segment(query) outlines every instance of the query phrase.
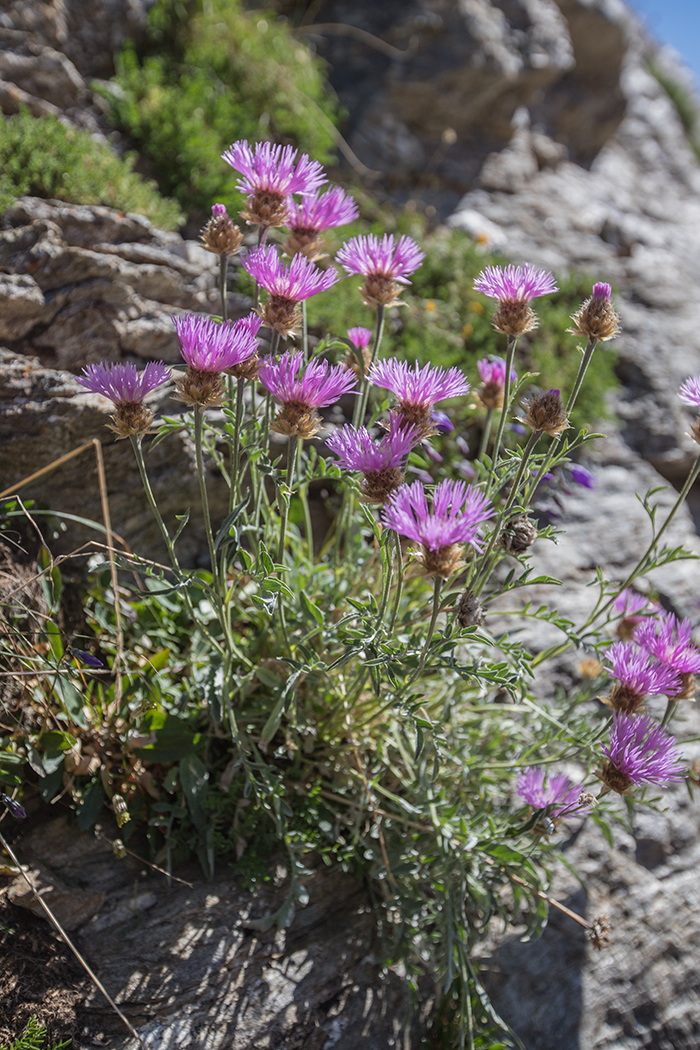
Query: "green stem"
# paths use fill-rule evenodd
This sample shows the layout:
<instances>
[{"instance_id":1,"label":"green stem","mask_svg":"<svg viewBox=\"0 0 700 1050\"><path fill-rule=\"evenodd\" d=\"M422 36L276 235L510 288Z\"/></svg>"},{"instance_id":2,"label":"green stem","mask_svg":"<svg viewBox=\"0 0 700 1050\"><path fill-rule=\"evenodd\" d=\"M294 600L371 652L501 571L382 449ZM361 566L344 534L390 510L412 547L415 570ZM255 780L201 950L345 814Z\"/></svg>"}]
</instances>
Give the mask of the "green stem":
<instances>
[{"instance_id":1,"label":"green stem","mask_svg":"<svg viewBox=\"0 0 700 1050\"><path fill-rule=\"evenodd\" d=\"M227 322L227 282L228 260L228 256L224 254L220 256L219 283L219 287L223 322Z\"/></svg>"},{"instance_id":2,"label":"green stem","mask_svg":"<svg viewBox=\"0 0 700 1050\"><path fill-rule=\"evenodd\" d=\"M394 532L397 562L397 585L389 625L389 633L393 632L395 626L400 604L402 593L404 575L403 568L403 555L400 535L396 532Z\"/></svg>"},{"instance_id":3,"label":"green stem","mask_svg":"<svg viewBox=\"0 0 700 1050\"><path fill-rule=\"evenodd\" d=\"M171 537L161 515L155 499L147 472L143 455L141 435L130 435L131 440L143 486L151 509L167 548L170 559L174 569L180 573L180 566Z\"/></svg>"},{"instance_id":4,"label":"green stem","mask_svg":"<svg viewBox=\"0 0 700 1050\"><path fill-rule=\"evenodd\" d=\"M229 504L229 514L240 498L240 466L241 432L243 420L245 378L239 377L237 381L235 404L234 432L231 450L231 476ZM229 398L233 401L233 377L228 376Z\"/></svg>"},{"instance_id":5,"label":"green stem","mask_svg":"<svg viewBox=\"0 0 700 1050\"><path fill-rule=\"evenodd\" d=\"M302 345L303 357L302 359L305 364L308 360L308 333L307 310L307 301L303 299L301 304L302 320Z\"/></svg>"},{"instance_id":6,"label":"green stem","mask_svg":"<svg viewBox=\"0 0 700 1050\"><path fill-rule=\"evenodd\" d=\"M487 451L493 417L493 409L488 408L484 424L480 445L478 456L477 458L481 460Z\"/></svg>"},{"instance_id":7,"label":"green stem","mask_svg":"<svg viewBox=\"0 0 700 1050\"><path fill-rule=\"evenodd\" d=\"M218 568L214 543L204 469L202 449L203 429L203 408L199 405L194 405L194 429L196 464L199 482L201 503L211 564L212 574L216 585L218 581Z\"/></svg>"},{"instance_id":8,"label":"green stem","mask_svg":"<svg viewBox=\"0 0 700 1050\"><path fill-rule=\"evenodd\" d=\"M506 422L510 410L511 376L517 342L517 336L508 336L505 365L503 403L492 454L493 469L489 490L495 478L495 472Z\"/></svg>"},{"instance_id":9,"label":"green stem","mask_svg":"<svg viewBox=\"0 0 700 1050\"><path fill-rule=\"evenodd\" d=\"M299 438L298 467L298 486L299 496L302 507L309 560L313 563L314 555L314 546L313 529L308 498L308 482L304 482L303 439Z\"/></svg>"},{"instance_id":10,"label":"green stem","mask_svg":"<svg viewBox=\"0 0 700 1050\"><path fill-rule=\"evenodd\" d=\"M661 727L666 727L671 720L678 706L678 701L672 697L667 699L667 704L665 712L661 722Z\"/></svg>"},{"instance_id":11,"label":"green stem","mask_svg":"<svg viewBox=\"0 0 700 1050\"><path fill-rule=\"evenodd\" d=\"M356 402L353 423L355 427L361 426L364 420L369 394L370 384L367 377L367 372L363 374L361 389ZM385 320L385 307L381 305L377 305L377 312L375 336L370 363L367 370L368 371L376 359L383 335Z\"/></svg>"},{"instance_id":12,"label":"green stem","mask_svg":"<svg viewBox=\"0 0 700 1050\"><path fill-rule=\"evenodd\" d=\"M286 533L288 518L288 514L297 466L300 443L300 437L294 437L290 439L291 445L291 455L287 471L287 485L288 493L284 494L280 491L280 531L278 551L278 562L282 564L286 545Z\"/></svg>"},{"instance_id":13,"label":"green stem","mask_svg":"<svg viewBox=\"0 0 700 1050\"><path fill-rule=\"evenodd\" d=\"M423 671L430 648L433 634L439 612L440 597L443 584L442 577L436 576L434 582L434 590L432 614L418 668L412 677L411 681L418 677Z\"/></svg>"}]
</instances>

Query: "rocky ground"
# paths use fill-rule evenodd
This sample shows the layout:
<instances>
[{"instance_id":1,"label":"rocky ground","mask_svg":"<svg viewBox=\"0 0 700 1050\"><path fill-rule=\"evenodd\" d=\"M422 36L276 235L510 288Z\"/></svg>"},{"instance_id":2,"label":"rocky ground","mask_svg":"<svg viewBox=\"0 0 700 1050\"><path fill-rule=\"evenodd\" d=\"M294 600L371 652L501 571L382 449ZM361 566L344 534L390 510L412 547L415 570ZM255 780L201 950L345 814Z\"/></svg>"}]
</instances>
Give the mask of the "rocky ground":
<instances>
[{"instance_id":1,"label":"rocky ground","mask_svg":"<svg viewBox=\"0 0 700 1050\"><path fill-rule=\"evenodd\" d=\"M651 56L683 84L685 73L647 40L621 0L385 0L384 4L329 0L305 36L331 63L331 77L349 116L343 131L359 162L375 172L375 186L397 199L418 198L454 225L514 259L612 281L625 330L617 342L622 392L614 408L622 425L592 456L598 488L568 498L563 542L537 551L542 569L565 580L564 590L537 595L575 617L585 614L591 594L586 586L597 566L620 578L647 542L647 525L636 496L665 478L678 485L693 455L676 389L682 378L700 371L700 168L669 97L648 69ZM392 1024L405 1007L394 978L378 979L364 901L350 884L328 886L318 876L318 896L283 942L246 933L244 918L260 905L224 882L169 888L75 839L74 853L57 853L59 833L41 828L19 843L32 863L46 863L67 882L104 893L106 900L76 935L112 990L129 1001L150 1047L286 1047L319 1050L418 1045L416 1035L397 1035ZM3 488L104 432L98 400L77 388L69 373L88 361L176 355L168 314L177 309L212 311L217 307L214 265L196 244L107 210L24 199L5 216L0 234L0 473ZM606 912L613 926L613 946L596 954L570 922L555 914L542 940L532 947L505 933L490 963L490 984L500 1009L533 1050L696 1050L699 1040L697 841L700 819L696 802L679 792L667 797L668 811L640 811L629 830L618 829L612 852L592 824L575 831L564 852L582 876L583 887L563 870L552 892L589 917ZM90 1L99 18L81 18L78 0L41 4L12 0L0 14L0 107L9 114L25 103L34 113L54 112L103 134L102 113L89 78L109 75L108 53L122 37L141 30L147 3ZM99 517L97 481L90 449L41 481L42 499L67 511ZM131 537L152 528L126 448L114 442L105 448L114 520ZM667 607L698 619L697 569L686 561L662 571L653 581ZM152 465L166 513L193 450L178 438L160 445ZM93 994L87 1007L95 1036L78 1046L117 1045L112 1022ZM674 538L698 551L694 520L682 514ZM575 655L557 668L558 683L578 674ZM679 735L692 737L700 727L691 708ZM530 638L536 648L550 641L539 628Z\"/></svg>"}]
</instances>

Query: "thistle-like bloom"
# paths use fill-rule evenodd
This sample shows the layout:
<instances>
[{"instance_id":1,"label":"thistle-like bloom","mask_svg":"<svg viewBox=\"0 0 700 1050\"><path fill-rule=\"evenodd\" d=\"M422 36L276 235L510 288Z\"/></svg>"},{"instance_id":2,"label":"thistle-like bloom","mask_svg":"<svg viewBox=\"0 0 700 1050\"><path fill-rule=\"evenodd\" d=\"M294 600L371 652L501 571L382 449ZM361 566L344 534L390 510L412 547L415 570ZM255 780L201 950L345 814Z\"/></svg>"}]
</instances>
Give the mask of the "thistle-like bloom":
<instances>
[{"instance_id":1,"label":"thistle-like bloom","mask_svg":"<svg viewBox=\"0 0 700 1050\"><path fill-rule=\"evenodd\" d=\"M388 307L400 304L399 295L401 285L410 284L408 276L417 270L425 257L424 253L412 238L402 235L396 243L393 236L385 234L381 239L375 235L359 236L348 241L338 252L336 258L349 274L359 274L366 278L360 290L364 303Z\"/></svg>"},{"instance_id":2,"label":"thistle-like bloom","mask_svg":"<svg viewBox=\"0 0 700 1050\"><path fill-rule=\"evenodd\" d=\"M287 224L291 232L284 245L285 252L289 255L303 254L309 258L314 258L321 247L320 235L323 231L350 223L358 217L359 211L356 202L339 187L333 187L324 194L315 193L304 196L300 204L290 200Z\"/></svg>"},{"instance_id":3,"label":"thistle-like bloom","mask_svg":"<svg viewBox=\"0 0 700 1050\"><path fill-rule=\"evenodd\" d=\"M678 392L678 395L682 402L692 407L700 408L700 376L688 377L682 384Z\"/></svg>"},{"instance_id":4,"label":"thistle-like bloom","mask_svg":"<svg viewBox=\"0 0 700 1050\"><path fill-rule=\"evenodd\" d=\"M613 726L610 733L610 744L601 748L606 758L599 775L607 787L621 794L627 794L634 785L654 785L665 786L683 779L684 761L676 746L675 739L650 717L636 716L616 712L613 716Z\"/></svg>"},{"instance_id":5,"label":"thistle-like bloom","mask_svg":"<svg viewBox=\"0 0 700 1050\"><path fill-rule=\"evenodd\" d=\"M468 393L470 386L460 369L454 367L447 370L429 365L420 368L416 361L412 368L407 362L394 359L387 359L376 363L368 371L368 379L373 383L394 393L398 401L394 411L404 425L421 427L425 436L434 431L433 416L433 407L438 401Z\"/></svg>"},{"instance_id":6,"label":"thistle-like bloom","mask_svg":"<svg viewBox=\"0 0 700 1050\"><path fill-rule=\"evenodd\" d=\"M464 565L461 546L467 543L477 550L481 549L478 537L479 526L495 513L487 497L479 490L459 481L443 480L435 486L432 496L432 507L429 508L424 485L419 481L401 487L391 495L382 512L384 524L421 545L422 549L418 559L423 567L425 575L447 578Z\"/></svg>"},{"instance_id":7,"label":"thistle-like bloom","mask_svg":"<svg viewBox=\"0 0 700 1050\"><path fill-rule=\"evenodd\" d=\"M491 266L482 271L474 282L474 289L499 301L499 308L493 319L494 327L499 331L509 336L517 336L537 327L537 319L529 304L532 299L558 290L553 275L547 271L535 268L528 265L523 268L511 265L506 268Z\"/></svg>"},{"instance_id":8,"label":"thistle-like bloom","mask_svg":"<svg viewBox=\"0 0 700 1050\"><path fill-rule=\"evenodd\" d=\"M679 620L669 611L647 619L637 627L634 633L634 640L663 665L681 678L682 688L676 695L681 699L693 699L695 692L695 673L700 671L700 651L692 642L693 625L689 619Z\"/></svg>"},{"instance_id":9,"label":"thistle-like bloom","mask_svg":"<svg viewBox=\"0 0 700 1050\"><path fill-rule=\"evenodd\" d=\"M648 598L630 588L624 588L613 601L613 608L622 618L616 628L617 635L623 640L630 640L637 625L646 618L637 614L648 608L650 603Z\"/></svg>"},{"instance_id":10,"label":"thistle-like bloom","mask_svg":"<svg viewBox=\"0 0 700 1050\"><path fill-rule=\"evenodd\" d=\"M503 406L505 381L505 361L498 357L483 359L477 362L477 367L483 384L477 393L478 402L485 408L495 410L501 410ZM517 382L517 374L514 368L511 368L511 383Z\"/></svg>"},{"instance_id":11,"label":"thistle-like bloom","mask_svg":"<svg viewBox=\"0 0 700 1050\"><path fill-rule=\"evenodd\" d=\"M316 359L303 367L303 351L287 351L278 360L268 359L261 365L259 375L260 381L284 406L271 427L277 432L306 439L311 437L320 429L320 420L317 409L334 403L345 393L354 392L355 376L342 365L332 366L324 359Z\"/></svg>"},{"instance_id":12,"label":"thistle-like bloom","mask_svg":"<svg viewBox=\"0 0 700 1050\"><path fill-rule=\"evenodd\" d=\"M238 188L248 197L248 211L243 215L249 223L268 227L285 225L287 219L290 194L310 194L319 189L327 180L321 165L304 154L297 159L297 151L291 146L282 147L268 142L256 143L252 148L246 141L238 140L221 157L244 177L238 181Z\"/></svg>"},{"instance_id":13,"label":"thistle-like bloom","mask_svg":"<svg viewBox=\"0 0 700 1050\"><path fill-rule=\"evenodd\" d=\"M328 448L337 455L344 468L363 473L362 490L365 501L382 504L402 483L404 478L404 461L413 446L420 441L421 435L420 427L404 428L392 417L387 433L376 442L366 427L356 428L350 425L339 427L326 442Z\"/></svg>"},{"instance_id":14,"label":"thistle-like bloom","mask_svg":"<svg viewBox=\"0 0 700 1050\"><path fill-rule=\"evenodd\" d=\"M681 691L682 685L679 675L663 663L651 658L648 652L629 642L619 642L611 645L606 652L608 674L617 680L611 691L610 696L603 701L616 712L635 713L641 707L647 694L658 695L675 696Z\"/></svg>"},{"instance_id":15,"label":"thistle-like bloom","mask_svg":"<svg viewBox=\"0 0 700 1050\"><path fill-rule=\"evenodd\" d=\"M276 248L271 245L253 249L241 255L241 265L268 293L268 298L262 309L263 324L277 331L285 338L297 329L301 319L299 303L320 292L328 290L339 278L338 272L333 267L323 271L302 255L295 255L286 267Z\"/></svg>"},{"instance_id":16,"label":"thistle-like bloom","mask_svg":"<svg viewBox=\"0 0 700 1050\"><path fill-rule=\"evenodd\" d=\"M209 251L222 257L228 258L239 250L243 240L243 236L238 226L234 224L228 215L225 205L216 202L212 207L212 216L202 230L200 236L203 246Z\"/></svg>"},{"instance_id":17,"label":"thistle-like bloom","mask_svg":"<svg viewBox=\"0 0 700 1050\"><path fill-rule=\"evenodd\" d=\"M572 317L575 327L569 330L576 335L583 335L592 342L606 341L615 337L621 330L619 319L610 301L611 295L611 286L605 282L594 283L592 295Z\"/></svg>"},{"instance_id":18,"label":"thistle-like bloom","mask_svg":"<svg viewBox=\"0 0 700 1050\"><path fill-rule=\"evenodd\" d=\"M185 376L176 382L180 397L188 403L201 406L218 404L223 395L222 371L247 368L256 355L258 346L256 337L262 321L253 314L236 322L217 323L212 318L191 314L172 317L181 345L181 355L189 367Z\"/></svg>"},{"instance_id":19,"label":"thistle-like bloom","mask_svg":"<svg viewBox=\"0 0 700 1050\"><path fill-rule=\"evenodd\" d=\"M518 418L535 432L547 434L552 437L556 437L570 426L559 390L553 389L547 392L528 399L523 403L524 415Z\"/></svg>"},{"instance_id":20,"label":"thistle-like bloom","mask_svg":"<svg viewBox=\"0 0 700 1050\"><path fill-rule=\"evenodd\" d=\"M146 395L166 382L171 376L171 370L162 362L150 362L140 371L131 363L100 363L86 366L81 375L76 377L76 381L86 389L104 396L113 402L115 409L108 426L122 438L145 433L153 420L153 414L142 404Z\"/></svg>"},{"instance_id":21,"label":"thistle-like bloom","mask_svg":"<svg viewBox=\"0 0 700 1050\"><path fill-rule=\"evenodd\" d=\"M537 810L547 808L549 816L554 820L559 817L577 815L590 809L590 802L582 800L582 785L575 785L565 773L558 772L547 776L543 767L531 767L519 773L516 785L516 792L528 805Z\"/></svg>"},{"instance_id":22,"label":"thistle-like bloom","mask_svg":"<svg viewBox=\"0 0 700 1050\"><path fill-rule=\"evenodd\" d=\"M373 334L371 330L363 327L355 327L347 330L348 338L352 346L361 356L363 363L363 368L361 369L356 352L349 351L345 361L345 366L354 373L359 379L366 373L369 368L371 360L371 352L369 345Z\"/></svg>"}]
</instances>

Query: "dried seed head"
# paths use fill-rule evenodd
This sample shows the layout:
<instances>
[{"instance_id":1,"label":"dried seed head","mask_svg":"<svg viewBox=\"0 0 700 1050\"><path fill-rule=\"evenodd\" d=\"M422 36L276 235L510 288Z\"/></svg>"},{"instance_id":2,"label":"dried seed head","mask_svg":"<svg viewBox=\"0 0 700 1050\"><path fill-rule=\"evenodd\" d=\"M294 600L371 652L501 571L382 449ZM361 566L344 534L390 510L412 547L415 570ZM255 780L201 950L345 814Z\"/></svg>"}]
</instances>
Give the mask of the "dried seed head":
<instances>
[{"instance_id":1,"label":"dried seed head","mask_svg":"<svg viewBox=\"0 0 700 1050\"><path fill-rule=\"evenodd\" d=\"M496 330L508 336L518 336L538 328L538 319L527 301L501 300L493 319L493 325Z\"/></svg>"},{"instance_id":2,"label":"dried seed head","mask_svg":"<svg viewBox=\"0 0 700 1050\"><path fill-rule=\"evenodd\" d=\"M581 660L577 666L577 668L582 677L590 679L596 679L602 670L602 665L599 660L594 657L586 657Z\"/></svg>"},{"instance_id":3,"label":"dried seed head","mask_svg":"<svg viewBox=\"0 0 700 1050\"><path fill-rule=\"evenodd\" d=\"M220 403L224 394L224 389L220 373L199 371L189 367L184 377L176 381L179 399L191 405L206 406L216 405Z\"/></svg>"},{"instance_id":4,"label":"dried seed head","mask_svg":"<svg viewBox=\"0 0 700 1050\"><path fill-rule=\"evenodd\" d=\"M537 528L526 515L519 515L506 524L500 538L500 543L508 552L516 554L524 553L536 541L538 534Z\"/></svg>"},{"instance_id":5,"label":"dried seed head","mask_svg":"<svg viewBox=\"0 0 700 1050\"><path fill-rule=\"evenodd\" d=\"M148 410L143 403L123 402L117 404L111 417L112 423L107 425L109 429L115 432L120 439L147 432L154 418L153 413Z\"/></svg>"},{"instance_id":6,"label":"dried seed head","mask_svg":"<svg viewBox=\"0 0 700 1050\"><path fill-rule=\"evenodd\" d=\"M215 204L212 208L212 216L201 231L200 238L205 249L217 255L227 257L233 255L239 250L244 236L228 215L224 206Z\"/></svg>"},{"instance_id":7,"label":"dried seed head","mask_svg":"<svg viewBox=\"0 0 700 1050\"><path fill-rule=\"evenodd\" d=\"M594 947L600 950L609 946L611 929L609 919L607 915L602 915L594 919L588 931L589 938Z\"/></svg>"},{"instance_id":8,"label":"dried seed head","mask_svg":"<svg viewBox=\"0 0 700 1050\"><path fill-rule=\"evenodd\" d=\"M459 597L456 608L456 618L460 626L464 629L474 626L482 626L484 619L484 613L483 608L474 594L470 590L465 590Z\"/></svg>"},{"instance_id":9,"label":"dried seed head","mask_svg":"<svg viewBox=\"0 0 700 1050\"><path fill-rule=\"evenodd\" d=\"M569 330L572 334L585 336L590 339L597 341L606 341L615 337L621 330L619 318L610 301L611 288L609 284L599 283L594 285L593 294L572 317L575 327Z\"/></svg>"},{"instance_id":10,"label":"dried seed head","mask_svg":"<svg viewBox=\"0 0 700 1050\"><path fill-rule=\"evenodd\" d=\"M526 424L534 431L545 433L552 437L556 437L570 426L561 400L560 391L556 389L552 389L543 394L532 397L523 403L524 416L519 418L521 422Z\"/></svg>"}]
</instances>

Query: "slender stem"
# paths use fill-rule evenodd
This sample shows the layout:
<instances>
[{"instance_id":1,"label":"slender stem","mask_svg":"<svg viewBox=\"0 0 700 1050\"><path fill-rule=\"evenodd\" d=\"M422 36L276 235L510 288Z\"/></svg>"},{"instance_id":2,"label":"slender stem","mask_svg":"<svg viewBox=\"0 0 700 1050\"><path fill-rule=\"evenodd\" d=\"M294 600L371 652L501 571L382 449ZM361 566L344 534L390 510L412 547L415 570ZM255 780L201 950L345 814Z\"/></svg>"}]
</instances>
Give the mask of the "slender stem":
<instances>
[{"instance_id":1,"label":"slender stem","mask_svg":"<svg viewBox=\"0 0 700 1050\"><path fill-rule=\"evenodd\" d=\"M493 417L493 409L488 408L484 423L478 456L477 458L481 460L487 451Z\"/></svg>"},{"instance_id":2,"label":"slender stem","mask_svg":"<svg viewBox=\"0 0 700 1050\"><path fill-rule=\"evenodd\" d=\"M303 299L301 303L302 321L302 346L303 356L302 361L307 362L308 360L308 332L307 309L307 301Z\"/></svg>"},{"instance_id":3,"label":"slender stem","mask_svg":"<svg viewBox=\"0 0 700 1050\"><path fill-rule=\"evenodd\" d=\"M362 425L366 410L369 394L370 384L365 371L362 380L361 390L356 401L353 423L356 427ZM383 335L385 320L385 307L381 305L377 305L377 311L375 337L370 362L368 369L369 370L376 359Z\"/></svg>"},{"instance_id":4,"label":"slender stem","mask_svg":"<svg viewBox=\"0 0 700 1050\"><path fill-rule=\"evenodd\" d=\"M313 563L314 555L314 545L313 528L308 498L308 491L309 485L304 480L303 439L299 437L298 464L298 491L303 513L305 530L305 536L308 549L309 560Z\"/></svg>"},{"instance_id":5,"label":"slender stem","mask_svg":"<svg viewBox=\"0 0 700 1050\"><path fill-rule=\"evenodd\" d=\"M393 632L396 622L401 600L404 576L403 567L403 555L401 543L401 538L398 532L394 532L394 537L396 550L397 566L397 582L396 591L389 624L389 633Z\"/></svg>"},{"instance_id":6,"label":"slender stem","mask_svg":"<svg viewBox=\"0 0 700 1050\"><path fill-rule=\"evenodd\" d=\"M283 495L280 488L280 530L277 562L282 563L285 551L288 514L297 466L300 441L299 437L294 437L290 439L291 449L291 454L287 471L286 485L288 492Z\"/></svg>"},{"instance_id":7,"label":"slender stem","mask_svg":"<svg viewBox=\"0 0 700 1050\"><path fill-rule=\"evenodd\" d=\"M147 472L143 455L141 435L130 435L131 441L145 493L155 519L167 548L170 559L174 569L180 572L180 566L171 537L161 515L155 499Z\"/></svg>"},{"instance_id":8,"label":"slender stem","mask_svg":"<svg viewBox=\"0 0 700 1050\"><path fill-rule=\"evenodd\" d=\"M213 536L205 476L202 450L203 428L203 408L199 405L194 405L194 429L196 464L199 482L201 502L210 557L212 574L216 584L218 576L218 568Z\"/></svg>"},{"instance_id":9,"label":"slender stem","mask_svg":"<svg viewBox=\"0 0 700 1050\"><path fill-rule=\"evenodd\" d=\"M492 452L492 461L494 468L496 467L502 441L506 420L510 410L511 376L517 341L517 336L508 336L505 366L503 405ZM495 469L492 473L491 484L495 478Z\"/></svg>"},{"instance_id":10,"label":"slender stem","mask_svg":"<svg viewBox=\"0 0 700 1050\"><path fill-rule=\"evenodd\" d=\"M240 465L241 431L243 421L244 399L245 378L239 377L237 381L235 404L234 432L231 449L231 469L229 508L229 514L240 498ZM233 378L229 376L229 396L232 400L232 392Z\"/></svg>"},{"instance_id":11,"label":"slender stem","mask_svg":"<svg viewBox=\"0 0 700 1050\"><path fill-rule=\"evenodd\" d=\"M678 706L678 701L674 697L668 698L666 709L660 725L665 728L673 717Z\"/></svg>"},{"instance_id":12,"label":"slender stem","mask_svg":"<svg viewBox=\"0 0 700 1050\"><path fill-rule=\"evenodd\" d=\"M228 255L222 254L220 257L219 282L219 289L221 302L222 318L225 324L227 320L227 282L228 260Z\"/></svg>"},{"instance_id":13,"label":"slender stem","mask_svg":"<svg viewBox=\"0 0 700 1050\"><path fill-rule=\"evenodd\" d=\"M432 614L418 668L412 677L411 681L422 673L430 649L433 633L439 612L440 597L443 583L442 577L436 576L434 582L434 590Z\"/></svg>"},{"instance_id":14,"label":"slender stem","mask_svg":"<svg viewBox=\"0 0 700 1050\"><path fill-rule=\"evenodd\" d=\"M393 573L393 560L392 553L389 548L391 538L389 529L384 533L383 544L383 556L382 560L383 568L383 580L382 593L379 610L377 618L377 626L374 637L381 631L389 599L391 589Z\"/></svg>"}]
</instances>

